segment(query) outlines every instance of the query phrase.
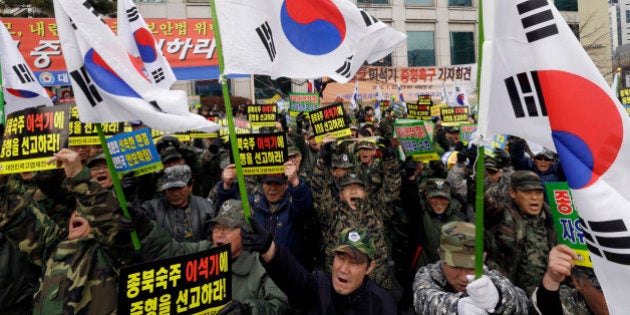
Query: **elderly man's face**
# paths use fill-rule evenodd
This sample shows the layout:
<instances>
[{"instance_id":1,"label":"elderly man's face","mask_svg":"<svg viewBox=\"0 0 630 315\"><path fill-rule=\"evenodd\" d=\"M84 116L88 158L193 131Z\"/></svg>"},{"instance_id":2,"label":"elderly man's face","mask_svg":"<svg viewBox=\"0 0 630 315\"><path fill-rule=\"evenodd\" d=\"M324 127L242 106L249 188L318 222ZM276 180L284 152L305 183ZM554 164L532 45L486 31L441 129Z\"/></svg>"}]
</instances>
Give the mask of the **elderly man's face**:
<instances>
[{"instance_id":1,"label":"elderly man's face","mask_svg":"<svg viewBox=\"0 0 630 315\"><path fill-rule=\"evenodd\" d=\"M361 184L354 183L343 186L340 192L340 197L341 201L346 201L352 210L357 210L357 201L360 199L365 199L367 195L365 189Z\"/></svg>"},{"instance_id":2,"label":"elderly man's face","mask_svg":"<svg viewBox=\"0 0 630 315\"><path fill-rule=\"evenodd\" d=\"M108 169L106 161L102 160L93 163L89 168L89 172L91 177L97 181L102 187L108 189L113 186L113 181L109 169Z\"/></svg>"},{"instance_id":3,"label":"elderly man's face","mask_svg":"<svg viewBox=\"0 0 630 315\"><path fill-rule=\"evenodd\" d=\"M71 240L77 239L88 235L91 231L91 227L86 219L80 216L76 210L75 210L70 217L69 224L68 239Z\"/></svg>"},{"instance_id":4,"label":"elderly man's face","mask_svg":"<svg viewBox=\"0 0 630 315\"><path fill-rule=\"evenodd\" d=\"M286 183L282 184L273 182L268 182L270 183L264 183L263 186L263 190L265 197L269 203L275 203L281 201L287 189L287 185Z\"/></svg>"},{"instance_id":5,"label":"elderly man's face","mask_svg":"<svg viewBox=\"0 0 630 315\"><path fill-rule=\"evenodd\" d=\"M553 164L553 160L548 158L544 156L538 156L534 159L534 163L537 169L542 172L547 172Z\"/></svg>"},{"instance_id":6,"label":"elderly man's face","mask_svg":"<svg viewBox=\"0 0 630 315\"><path fill-rule=\"evenodd\" d=\"M166 197L171 205L177 208L183 208L187 206L192 192L192 185L187 185L181 188L177 187L173 187L165 190Z\"/></svg>"},{"instance_id":7,"label":"elderly man's face","mask_svg":"<svg viewBox=\"0 0 630 315\"><path fill-rule=\"evenodd\" d=\"M332 280L333 288L339 295L347 295L356 291L362 284L366 275L367 275L375 268L375 262L368 263L367 261L359 262L351 255L345 252L339 252L335 254L332 269Z\"/></svg>"},{"instance_id":8,"label":"elderly man's face","mask_svg":"<svg viewBox=\"0 0 630 315\"><path fill-rule=\"evenodd\" d=\"M521 212L527 215L534 216L538 215L541 211L543 207L544 199L543 190L539 189L523 190L510 188L509 192L511 197L514 201L518 208Z\"/></svg>"},{"instance_id":9,"label":"elderly man's face","mask_svg":"<svg viewBox=\"0 0 630 315\"><path fill-rule=\"evenodd\" d=\"M212 239L215 246L219 246L230 243L231 249L231 258L235 259L235 258L239 257L243 249L241 235L241 227L230 228L222 224L218 223L213 226L212 232Z\"/></svg>"},{"instance_id":10,"label":"elderly man's face","mask_svg":"<svg viewBox=\"0 0 630 315\"><path fill-rule=\"evenodd\" d=\"M475 272L474 268L470 268L456 267L446 264L442 259L441 264L445 277L447 281L455 291L460 292L466 292L466 287L468 283L466 276L469 275L473 275Z\"/></svg>"},{"instance_id":11,"label":"elderly man's face","mask_svg":"<svg viewBox=\"0 0 630 315\"><path fill-rule=\"evenodd\" d=\"M432 210L437 214L443 214L447 209L449 205L450 201L450 200L444 197L432 197L428 199L429 204Z\"/></svg>"}]
</instances>

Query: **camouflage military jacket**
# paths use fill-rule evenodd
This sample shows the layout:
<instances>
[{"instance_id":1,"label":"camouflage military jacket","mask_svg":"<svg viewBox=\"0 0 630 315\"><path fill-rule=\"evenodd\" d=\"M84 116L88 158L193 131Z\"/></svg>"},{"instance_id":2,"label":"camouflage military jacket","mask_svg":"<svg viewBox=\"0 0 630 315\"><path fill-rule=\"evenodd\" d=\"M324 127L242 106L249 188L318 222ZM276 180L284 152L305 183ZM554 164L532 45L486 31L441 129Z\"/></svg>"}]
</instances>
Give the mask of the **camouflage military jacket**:
<instances>
[{"instance_id":1,"label":"camouflage military jacket","mask_svg":"<svg viewBox=\"0 0 630 315\"><path fill-rule=\"evenodd\" d=\"M93 232L85 237L73 240L67 240L67 229L59 226L50 218L39 210L33 200L21 193L23 187L17 182L9 180L0 184L0 230L17 243L20 249L33 263L42 267L42 276L34 300L34 314L107 314L116 312L117 300L117 272L114 264L122 264L125 260L115 260L111 255L115 253L114 257L130 257L130 248L119 247L115 244L129 244L128 237L126 243L117 239L118 224L111 211L119 206L112 192L105 189L94 181L89 181L89 173L84 169L81 173L73 178L66 179L65 183L77 199L77 211L89 221Z\"/></svg>"},{"instance_id":2,"label":"camouflage military jacket","mask_svg":"<svg viewBox=\"0 0 630 315\"><path fill-rule=\"evenodd\" d=\"M516 285L524 289L528 295L538 286L546 270L548 253L557 241L549 206L545 203L539 216L533 217L521 215L514 202L510 201L504 205L501 221L495 225L493 229L487 230L485 239L488 258L487 263L489 267L500 271ZM532 238L538 240L531 243Z\"/></svg>"},{"instance_id":3,"label":"camouflage military jacket","mask_svg":"<svg viewBox=\"0 0 630 315\"><path fill-rule=\"evenodd\" d=\"M457 307L459 299L467 296L467 293L455 292L448 283L441 265L441 261L419 269L415 276L413 284L413 303L416 314L429 314L433 315L442 314L457 314ZM500 299L493 314L528 314L529 302L523 290L515 286L506 278L496 271L484 267L483 274L488 276L499 292Z\"/></svg>"},{"instance_id":4,"label":"camouflage military jacket","mask_svg":"<svg viewBox=\"0 0 630 315\"><path fill-rule=\"evenodd\" d=\"M562 315L589 315L594 314L588 307L586 303L585 298L575 289L563 284L559 287L558 295L562 309ZM532 309L535 309L537 314L541 314L543 312L538 308L541 307L538 300L538 295L542 293L540 293L540 286L534 290L531 296L531 300L533 305ZM544 305L542 308L544 309Z\"/></svg>"}]
</instances>

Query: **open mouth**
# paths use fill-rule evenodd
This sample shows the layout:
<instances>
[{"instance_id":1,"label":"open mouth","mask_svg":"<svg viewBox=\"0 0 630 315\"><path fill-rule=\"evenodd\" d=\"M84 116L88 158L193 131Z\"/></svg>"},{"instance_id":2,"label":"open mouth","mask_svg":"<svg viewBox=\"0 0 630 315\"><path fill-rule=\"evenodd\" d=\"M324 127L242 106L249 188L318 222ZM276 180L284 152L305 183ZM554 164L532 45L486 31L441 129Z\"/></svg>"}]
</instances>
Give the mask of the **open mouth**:
<instances>
[{"instance_id":1,"label":"open mouth","mask_svg":"<svg viewBox=\"0 0 630 315\"><path fill-rule=\"evenodd\" d=\"M84 223L82 220L75 219L71 221L71 226L73 230L79 229L79 228L83 227Z\"/></svg>"},{"instance_id":2,"label":"open mouth","mask_svg":"<svg viewBox=\"0 0 630 315\"><path fill-rule=\"evenodd\" d=\"M107 180L107 176L99 176L95 179L97 179L97 181L102 182L100 181L105 181Z\"/></svg>"},{"instance_id":3,"label":"open mouth","mask_svg":"<svg viewBox=\"0 0 630 315\"><path fill-rule=\"evenodd\" d=\"M346 284L350 281L347 281L347 280L340 277L336 278L338 279L338 282L345 284Z\"/></svg>"}]
</instances>

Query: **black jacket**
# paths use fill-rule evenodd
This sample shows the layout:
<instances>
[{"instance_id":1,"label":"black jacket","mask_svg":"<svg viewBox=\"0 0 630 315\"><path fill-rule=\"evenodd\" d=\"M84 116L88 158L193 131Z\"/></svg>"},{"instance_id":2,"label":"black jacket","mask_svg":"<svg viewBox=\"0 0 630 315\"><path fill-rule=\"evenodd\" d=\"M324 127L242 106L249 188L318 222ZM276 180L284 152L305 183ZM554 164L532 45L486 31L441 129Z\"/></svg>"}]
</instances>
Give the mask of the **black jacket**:
<instances>
[{"instance_id":1,"label":"black jacket","mask_svg":"<svg viewBox=\"0 0 630 315\"><path fill-rule=\"evenodd\" d=\"M263 265L273 280L289 298L291 304L297 305L308 314L325 314L329 315L344 314L397 314L397 306L392 296L385 290L366 277L361 287L351 294L344 296L338 294L334 291L330 274L319 272L310 273L301 265L297 261L289 251L280 246L276 246L276 252L272 260Z\"/></svg>"}]
</instances>

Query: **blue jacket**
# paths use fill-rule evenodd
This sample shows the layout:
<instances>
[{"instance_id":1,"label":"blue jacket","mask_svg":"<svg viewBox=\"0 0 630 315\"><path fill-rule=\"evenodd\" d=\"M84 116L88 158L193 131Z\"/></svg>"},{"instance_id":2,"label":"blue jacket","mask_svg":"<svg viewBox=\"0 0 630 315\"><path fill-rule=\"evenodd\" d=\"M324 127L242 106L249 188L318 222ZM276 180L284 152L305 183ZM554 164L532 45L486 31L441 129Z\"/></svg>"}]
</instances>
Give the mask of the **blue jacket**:
<instances>
[{"instance_id":1,"label":"blue jacket","mask_svg":"<svg viewBox=\"0 0 630 315\"><path fill-rule=\"evenodd\" d=\"M269 210L269 205L263 193L248 196L248 198L254 219L261 225L265 227L274 237L274 241L278 244L288 248L297 257L302 261L303 257L302 239L305 219L311 217L313 210L313 200L311 191L302 178L299 178L299 186L293 187L289 184L287 190L279 203L278 209L273 213ZM231 188L227 191L223 189L223 179L217 184L218 192L218 207L220 208L224 201L230 199L240 199L237 182L233 182Z\"/></svg>"}]
</instances>

